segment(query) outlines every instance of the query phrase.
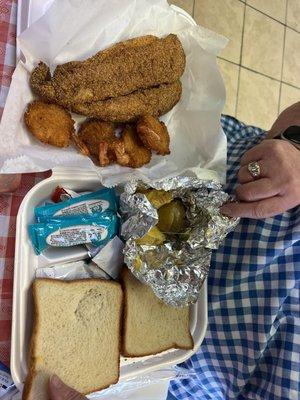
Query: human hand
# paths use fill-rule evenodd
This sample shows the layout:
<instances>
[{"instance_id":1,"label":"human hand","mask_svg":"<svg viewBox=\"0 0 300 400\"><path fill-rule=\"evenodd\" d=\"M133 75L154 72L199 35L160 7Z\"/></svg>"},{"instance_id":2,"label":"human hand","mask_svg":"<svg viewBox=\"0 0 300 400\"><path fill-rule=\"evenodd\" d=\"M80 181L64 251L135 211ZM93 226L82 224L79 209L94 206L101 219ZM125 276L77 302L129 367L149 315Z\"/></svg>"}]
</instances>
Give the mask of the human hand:
<instances>
[{"instance_id":1,"label":"human hand","mask_svg":"<svg viewBox=\"0 0 300 400\"><path fill-rule=\"evenodd\" d=\"M279 134L284 131L291 126L300 126L300 102L298 102L290 106L280 113L280 114L268 132L266 137L267 139L271 139L275 137Z\"/></svg>"},{"instance_id":2,"label":"human hand","mask_svg":"<svg viewBox=\"0 0 300 400\"><path fill-rule=\"evenodd\" d=\"M236 189L236 193L239 203L227 203L221 209L222 213L231 217L244 217L260 219L277 215L300 204L300 151L291 144L285 141L276 139L265 140L245 153L241 160L241 167L238 174L238 180L240 184ZM247 167L249 163L254 161L258 162L261 173L259 179L254 179L249 172Z\"/></svg>"},{"instance_id":3,"label":"human hand","mask_svg":"<svg viewBox=\"0 0 300 400\"><path fill-rule=\"evenodd\" d=\"M51 400L87 400L87 398L68 386L63 383L56 375L54 375L50 378L49 383L49 392Z\"/></svg>"},{"instance_id":4,"label":"human hand","mask_svg":"<svg viewBox=\"0 0 300 400\"><path fill-rule=\"evenodd\" d=\"M15 191L19 186L21 182L21 174L0 174L0 194L3 193L9 193Z\"/></svg>"}]
</instances>

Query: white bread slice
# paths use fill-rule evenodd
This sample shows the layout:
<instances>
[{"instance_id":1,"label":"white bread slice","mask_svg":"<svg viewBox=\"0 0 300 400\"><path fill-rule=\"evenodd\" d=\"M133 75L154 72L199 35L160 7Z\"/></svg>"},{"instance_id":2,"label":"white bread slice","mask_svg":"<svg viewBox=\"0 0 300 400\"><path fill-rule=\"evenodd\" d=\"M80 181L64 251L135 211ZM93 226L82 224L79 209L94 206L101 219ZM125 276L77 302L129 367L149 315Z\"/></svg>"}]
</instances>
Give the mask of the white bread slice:
<instances>
[{"instance_id":1,"label":"white bread slice","mask_svg":"<svg viewBox=\"0 0 300 400\"><path fill-rule=\"evenodd\" d=\"M89 279L65 282L60 280L42 279L36 279L33 284L33 293L35 308L35 320L30 349L29 372L23 392L23 400L48 400L48 381L51 374L56 374L68 385L83 394L87 394L94 391L100 390L118 381L119 375L121 331L121 320L123 304L123 292L120 284L110 281L98 279Z\"/></svg>"},{"instance_id":2,"label":"white bread slice","mask_svg":"<svg viewBox=\"0 0 300 400\"><path fill-rule=\"evenodd\" d=\"M123 331L122 354L128 357L135 357L156 354L165 350L173 348L182 349L192 349L194 346L193 339L189 327L189 307L177 308L167 305L157 298L150 287L138 281L128 269L124 268L122 272L122 280L125 299L123 321Z\"/></svg>"}]
</instances>

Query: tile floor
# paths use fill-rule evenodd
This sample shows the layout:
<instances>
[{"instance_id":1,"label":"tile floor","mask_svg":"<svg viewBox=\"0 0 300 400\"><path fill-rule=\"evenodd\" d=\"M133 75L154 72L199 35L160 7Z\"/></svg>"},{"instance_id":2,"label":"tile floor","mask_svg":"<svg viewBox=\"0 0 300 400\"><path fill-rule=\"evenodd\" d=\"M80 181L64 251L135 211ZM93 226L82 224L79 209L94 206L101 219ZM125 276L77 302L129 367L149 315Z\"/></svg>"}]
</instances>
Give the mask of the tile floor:
<instances>
[{"instance_id":1,"label":"tile floor","mask_svg":"<svg viewBox=\"0 0 300 400\"><path fill-rule=\"evenodd\" d=\"M197 23L226 36L230 41L228 45L219 56L218 62L223 76L227 91L227 98L224 113L231 115L248 124L252 124L268 130L280 111L288 106L300 100L300 0L169 0L169 2L183 8L194 17Z\"/></svg>"}]
</instances>

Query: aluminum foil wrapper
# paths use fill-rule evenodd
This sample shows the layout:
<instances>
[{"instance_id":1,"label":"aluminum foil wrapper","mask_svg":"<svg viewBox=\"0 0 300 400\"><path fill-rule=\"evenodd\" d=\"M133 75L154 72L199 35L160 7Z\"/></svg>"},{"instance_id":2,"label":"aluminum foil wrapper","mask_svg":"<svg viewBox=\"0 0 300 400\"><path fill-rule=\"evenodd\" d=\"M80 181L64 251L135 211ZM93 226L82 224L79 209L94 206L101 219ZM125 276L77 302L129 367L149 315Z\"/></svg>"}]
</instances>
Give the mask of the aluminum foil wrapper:
<instances>
[{"instance_id":1,"label":"aluminum foil wrapper","mask_svg":"<svg viewBox=\"0 0 300 400\"><path fill-rule=\"evenodd\" d=\"M237 224L239 220L227 217L220 213L220 206L231 200L230 196L223 191L221 184L213 181L202 180L186 176L179 176L148 185L143 183L133 182L126 184L120 198L120 208L123 219L121 233L126 242L124 253L125 262L135 276L142 282L149 285L157 296L166 303L172 306L185 306L195 303L199 296L200 289L208 274L212 250L218 248L226 236ZM138 245L134 240L144 236L158 221L158 211L153 207L144 194L139 193L139 189L153 188L160 190L171 191L174 198L180 198L186 208L187 228L183 234L168 236L168 240L160 245Z\"/></svg>"}]
</instances>

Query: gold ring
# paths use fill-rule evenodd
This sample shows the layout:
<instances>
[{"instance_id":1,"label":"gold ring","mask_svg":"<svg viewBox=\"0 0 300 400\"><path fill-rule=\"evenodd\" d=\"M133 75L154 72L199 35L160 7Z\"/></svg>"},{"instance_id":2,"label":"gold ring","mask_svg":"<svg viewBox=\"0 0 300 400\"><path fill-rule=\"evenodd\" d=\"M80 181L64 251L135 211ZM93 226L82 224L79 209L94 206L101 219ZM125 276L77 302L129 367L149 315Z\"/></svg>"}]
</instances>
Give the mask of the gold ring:
<instances>
[{"instance_id":1,"label":"gold ring","mask_svg":"<svg viewBox=\"0 0 300 400\"><path fill-rule=\"evenodd\" d=\"M248 170L252 177L256 179L260 177L261 172L259 164L255 161L248 164Z\"/></svg>"}]
</instances>

